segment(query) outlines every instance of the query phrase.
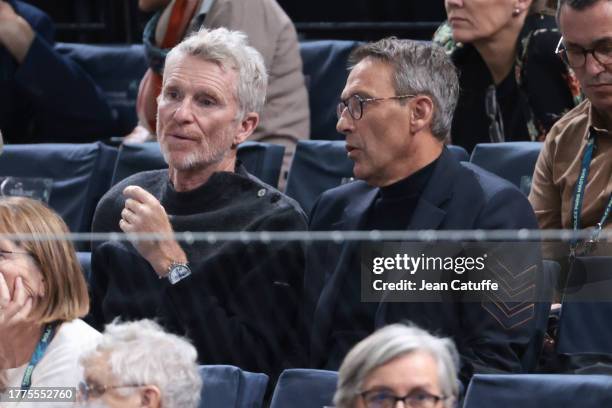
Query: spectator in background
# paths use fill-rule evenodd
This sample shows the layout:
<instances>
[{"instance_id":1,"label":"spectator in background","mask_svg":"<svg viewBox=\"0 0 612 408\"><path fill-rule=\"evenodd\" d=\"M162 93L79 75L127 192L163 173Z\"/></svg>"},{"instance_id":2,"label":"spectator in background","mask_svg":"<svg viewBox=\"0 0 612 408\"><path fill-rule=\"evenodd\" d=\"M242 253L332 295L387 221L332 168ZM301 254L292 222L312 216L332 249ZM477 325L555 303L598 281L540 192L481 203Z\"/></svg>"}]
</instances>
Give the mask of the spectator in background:
<instances>
[{"instance_id":1,"label":"spectator in background","mask_svg":"<svg viewBox=\"0 0 612 408\"><path fill-rule=\"evenodd\" d=\"M349 159L354 161L353 175L359 180L325 192L314 205L310 221L310 230L411 230L536 229L538 224L526 197L510 183L475 166L459 163L443 145L449 132L458 92L456 69L440 46L391 38L357 47L348 59L352 67L338 107L338 131L345 134ZM361 252L358 244L346 242L340 245L312 243L309 247L306 265L306 316L311 342L311 366L336 370L350 348L380 325L408 319L429 330L454 337L463 358L462 379L467 385L472 372L523 371L521 359L534 332L534 322L529 303L517 314L506 314L508 305L501 301L463 302L460 294L446 302L361 302ZM498 251L504 258L495 258L511 273L519 275L533 267L539 254L525 252L518 257L510 251ZM522 275L533 279L532 273Z\"/></svg>"},{"instance_id":2,"label":"spectator in background","mask_svg":"<svg viewBox=\"0 0 612 408\"><path fill-rule=\"evenodd\" d=\"M0 0L0 126L6 143L72 142L70 143L87 142L111 136L113 124L111 110L100 90L82 69L68 58L60 55L53 48L54 27L48 16L38 9L21 1L9 0Z\"/></svg>"},{"instance_id":3,"label":"spectator in background","mask_svg":"<svg viewBox=\"0 0 612 408\"><path fill-rule=\"evenodd\" d=\"M304 81L297 34L292 22L275 0L196 0L192 1L176 0L139 0L139 7L145 11L157 10L165 6L162 12L154 17L145 30L145 46L150 56L155 55L150 61L151 69L159 75L166 50L159 49L168 35L177 36L177 42L202 26L211 29L221 27L244 32L248 37L249 44L260 52L263 57L269 76L266 100L258 126L249 139L258 141L281 144L286 147L285 160L280 182L284 182L284 173L288 171L290 160L298 140L310 138L310 121L308 96ZM159 89L149 83L150 79L142 83L139 95L139 113L140 123L147 127L149 132L154 133L156 105L156 99ZM173 28L179 32L168 31L168 24L174 24ZM180 23L173 23L171 16ZM128 141L137 137L128 137Z\"/></svg>"},{"instance_id":4,"label":"spectator in background","mask_svg":"<svg viewBox=\"0 0 612 408\"><path fill-rule=\"evenodd\" d=\"M1 238L0 246L0 391L6 387L76 387L83 374L77 361L81 353L94 346L101 334L79 319L88 313L89 301L86 283L71 242L63 240L51 240L45 237L68 234L68 228L59 216L39 202L23 197L0 198L0 234L32 234L33 240L11 241ZM72 402L52 404L58 407L72 407Z\"/></svg>"},{"instance_id":5,"label":"spectator in background","mask_svg":"<svg viewBox=\"0 0 612 408\"><path fill-rule=\"evenodd\" d=\"M95 349L81 357L80 361L84 371L84 379L79 386L79 399L83 406L103 406L109 408L136 408L140 407L155 408L197 408L200 400L202 380L198 370L196 349L186 340L173 334L165 333L159 325L148 319L134 322L118 323L114 322L106 326L103 336Z\"/></svg>"},{"instance_id":6,"label":"spectator in background","mask_svg":"<svg viewBox=\"0 0 612 408\"><path fill-rule=\"evenodd\" d=\"M334 402L337 408L395 408L398 401L403 401L404 407L433 408L453 408L459 397L457 377L459 361L458 353L452 340L433 336L424 330L401 324L393 324L380 329L354 346L343 361L339 371L338 387L334 397Z\"/></svg>"},{"instance_id":7,"label":"spectator in background","mask_svg":"<svg viewBox=\"0 0 612 408\"><path fill-rule=\"evenodd\" d=\"M575 72L586 98L582 103L562 118L549 132L537 162L529 199L535 211L540 227L544 229L580 229L592 227L611 229L612 225L608 211L612 206L612 2L605 0L560 0L557 17L563 38L558 47L558 52L563 59ZM558 258L568 255L553 252L549 256ZM586 169L584 179L579 175Z\"/></svg>"},{"instance_id":8,"label":"spectator in background","mask_svg":"<svg viewBox=\"0 0 612 408\"><path fill-rule=\"evenodd\" d=\"M192 338L203 364L232 364L251 371L277 374L294 357L292 344L298 344L294 332L303 281L304 254L301 245L295 242L208 242L180 243L171 238L174 231L290 231L306 229L306 217L296 202L251 176L236 160L237 147L256 129L265 96L267 78L261 55L247 44L246 35L221 28L210 31L204 29L180 43L167 56L164 71L162 93L159 99L157 133L168 169L139 173L115 185L99 202L93 221L93 232L159 233L168 235L168 240L151 241L145 240L132 243L108 241L94 247L92 258L92 317L99 326L120 316L126 319L160 317L165 327Z\"/></svg>"},{"instance_id":9,"label":"spectator in background","mask_svg":"<svg viewBox=\"0 0 612 408\"><path fill-rule=\"evenodd\" d=\"M444 46L460 72L460 95L453 121L450 141L471 151L477 143L526 140L537 141L542 140L555 121L579 102L580 96L574 75L553 53L560 36L553 17L540 13L544 7L541 0L445 0L448 20L434 35L434 41Z\"/></svg>"}]
</instances>

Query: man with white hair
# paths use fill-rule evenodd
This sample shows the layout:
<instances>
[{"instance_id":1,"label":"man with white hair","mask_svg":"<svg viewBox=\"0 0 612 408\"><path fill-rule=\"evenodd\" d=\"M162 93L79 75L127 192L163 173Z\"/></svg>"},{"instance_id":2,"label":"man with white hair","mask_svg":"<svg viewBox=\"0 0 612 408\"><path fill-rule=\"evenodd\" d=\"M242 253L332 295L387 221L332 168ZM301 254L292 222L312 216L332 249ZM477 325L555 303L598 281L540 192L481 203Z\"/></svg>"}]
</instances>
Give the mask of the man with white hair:
<instances>
[{"instance_id":1,"label":"man with white hair","mask_svg":"<svg viewBox=\"0 0 612 408\"><path fill-rule=\"evenodd\" d=\"M188 341L178 336L164 332L158 324L149 320L142 320L128 323L112 323L107 325L100 341L94 350L82 356L80 360L84 370L84 380L79 385L79 399L82 404L89 407L100 406L111 408L128 408L132 407L163 408L179 407L184 408L194 408L198 407L202 385L202 380L198 370L196 350Z\"/></svg>"},{"instance_id":2,"label":"man with white hair","mask_svg":"<svg viewBox=\"0 0 612 408\"><path fill-rule=\"evenodd\" d=\"M167 56L157 116L157 134L168 169L139 173L114 186L100 201L94 217L93 232L160 233L170 236L176 231L290 231L306 229L306 218L297 203L249 174L236 158L237 147L256 129L265 97L267 76L261 55L248 45L245 34L221 28L209 31L204 28L176 46ZM169 239L136 241L130 243L109 241L94 247L92 259L92 312L94 323L99 326L119 316L125 319L158 317L166 328L180 334L186 334L193 340L203 364L233 364L248 370L273 374L280 371L292 352L300 289L303 281L303 249L297 242L179 242Z\"/></svg>"}]
</instances>

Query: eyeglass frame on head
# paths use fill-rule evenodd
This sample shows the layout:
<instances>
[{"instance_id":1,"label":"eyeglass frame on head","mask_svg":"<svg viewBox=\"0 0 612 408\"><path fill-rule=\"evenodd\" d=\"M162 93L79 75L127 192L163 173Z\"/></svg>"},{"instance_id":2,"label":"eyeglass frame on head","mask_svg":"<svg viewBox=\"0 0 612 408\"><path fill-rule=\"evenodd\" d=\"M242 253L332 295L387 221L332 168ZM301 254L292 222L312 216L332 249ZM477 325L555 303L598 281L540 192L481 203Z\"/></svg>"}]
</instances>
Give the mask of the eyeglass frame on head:
<instances>
[{"instance_id":1,"label":"eyeglass frame on head","mask_svg":"<svg viewBox=\"0 0 612 408\"><path fill-rule=\"evenodd\" d=\"M85 381L80 381L78 385L78 390L81 397L83 401L87 401L91 398L99 398L103 395L108 391L113 389L124 388L134 388L143 387L145 384L137 384L115 385L108 386L106 385L98 387L93 387ZM95 389L95 394L90 392Z\"/></svg>"},{"instance_id":2,"label":"eyeglass frame on head","mask_svg":"<svg viewBox=\"0 0 612 408\"><path fill-rule=\"evenodd\" d=\"M582 57L582 63L578 65L572 65L568 56L568 50L563 42L564 38L562 36L559 41L555 50L555 54L570 67L575 69L578 68L583 68L586 64L588 54L591 54L594 60L599 64L605 67L612 65L612 52L610 56L610 62L603 62L600 60L601 56L600 52L598 58L597 54L598 46L591 48L587 49L579 46ZM612 51L612 47L609 49Z\"/></svg>"},{"instance_id":3,"label":"eyeglass frame on head","mask_svg":"<svg viewBox=\"0 0 612 408\"><path fill-rule=\"evenodd\" d=\"M402 99L416 97L416 94L410 94L400 95L388 97L379 97L365 98L357 94L355 94L345 99L340 101L337 105L336 111L338 120L340 119L345 109L347 109L351 117L355 120L360 120L363 116L364 109L364 105L371 102L389 100L400 100ZM360 114L359 117L356 117L349 106L348 100L349 102L352 98L359 102L359 110Z\"/></svg>"},{"instance_id":4,"label":"eyeglass frame on head","mask_svg":"<svg viewBox=\"0 0 612 408\"><path fill-rule=\"evenodd\" d=\"M440 396L425 391L421 391L417 392L413 391L408 394L404 396L397 396L388 391L377 389L371 389L373 390L362 391L359 395L363 400L366 408L370 408L368 404L367 395L369 394L373 395L373 393L385 394L386 393L389 398L394 400L390 406L391 407L395 407L398 401L402 401L405 407L413 407L413 404L417 395L421 396L425 396L429 398L433 402L432 407L439 403L439 402L447 399L450 397L444 395ZM410 398L412 401L411 403Z\"/></svg>"}]
</instances>

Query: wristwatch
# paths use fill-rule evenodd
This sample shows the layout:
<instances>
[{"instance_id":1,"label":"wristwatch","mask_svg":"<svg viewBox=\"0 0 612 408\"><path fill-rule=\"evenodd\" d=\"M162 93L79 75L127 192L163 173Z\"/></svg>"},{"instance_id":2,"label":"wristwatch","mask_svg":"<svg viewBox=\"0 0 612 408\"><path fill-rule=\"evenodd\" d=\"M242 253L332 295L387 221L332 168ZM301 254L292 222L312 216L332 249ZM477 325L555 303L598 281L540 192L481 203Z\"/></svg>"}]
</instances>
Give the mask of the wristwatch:
<instances>
[{"instance_id":1,"label":"wristwatch","mask_svg":"<svg viewBox=\"0 0 612 408\"><path fill-rule=\"evenodd\" d=\"M185 278L189 276L192 272L188 264L189 263L177 262L172 262L168 269L167 277L171 284L175 284Z\"/></svg>"}]
</instances>

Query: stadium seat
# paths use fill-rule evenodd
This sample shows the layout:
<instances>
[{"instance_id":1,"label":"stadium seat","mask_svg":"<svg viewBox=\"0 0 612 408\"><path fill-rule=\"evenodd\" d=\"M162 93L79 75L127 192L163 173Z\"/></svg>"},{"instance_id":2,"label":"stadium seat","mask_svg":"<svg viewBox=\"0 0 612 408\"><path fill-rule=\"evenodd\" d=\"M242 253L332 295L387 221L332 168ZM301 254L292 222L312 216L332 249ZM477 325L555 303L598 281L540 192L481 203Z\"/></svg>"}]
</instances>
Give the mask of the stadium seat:
<instances>
[{"instance_id":1,"label":"stadium seat","mask_svg":"<svg viewBox=\"0 0 612 408\"><path fill-rule=\"evenodd\" d=\"M254 142L248 141L241 144L238 149L238 157L249 172L264 182L276 188L283 160L284 146L266 143ZM138 172L143 171L168 168L162 156L158 143L143 143L141 144L125 144L120 148L112 179L113 185L127 177Z\"/></svg>"},{"instance_id":2,"label":"stadium seat","mask_svg":"<svg viewBox=\"0 0 612 408\"><path fill-rule=\"evenodd\" d=\"M609 320L612 315L612 256L594 256L592 257L577 257L572 270L568 278L567 288L564 295L559 324L559 331L557 343L557 352L564 355L571 356L591 354L607 354L612 356L612 327Z\"/></svg>"},{"instance_id":3,"label":"stadium seat","mask_svg":"<svg viewBox=\"0 0 612 408\"><path fill-rule=\"evenodd\" d=\"M117 156L117 149L105 145L99 142L87 144L47 144L25 145L6 145L0 159L0 176L8 176L24 178L44 178L52 180L51 190L49 198L49 206L60 214L72 232L89 232L91 228L91 223L97 202L110 186L112 168Z\"/></svg>"},{"instance_id":4,"label":"stadium seat","mask_svg":"<svg viewBox=\"0 0 612 408\"><path fill-rule=\"evenodd\" d=\"M573 408L577 407L586 408L598 408L612 406L612 376L596 375L553 375L531 374L505 375L485 375L477 374L472 378L466 394L464 408Z\"/></svg>"},{"instance_id":5,"label":"stadium seat","mask_svg":"<svg viewBox=\"0 0 612 408\"><path fill-rule=\"evenodd\" d=\"M140 82L147 68L143 45L94 45L71 43L57 43L55 47L58 52L69 57L81 66L92 78L104 93L113 111L117 125L116 136L124 135L130 132L137 123L135 106Z\"/></svg>"},{"instance_id":6,"label":"stadium seat","mask_svg":"<svg viewBox=\"0 0 612 408\"><path fill-rule=\"evenodd\" d=\"M466 149L460 146L456 145L447 145L447 147L452 154L454 155L457 160L462 161L468 161L469 159L469 155Z\"/></svg>"},{"instance_id":7,"label":"stadium seat","mask_svg":"<svg viewBox=\"0 0 612 408\"><path fill-rule=\"evenodd\" d=\"M268 381L268 376L264 374L244 371L237 367L226 365L204 365L199 368L203 383L200 405L201 408L221 407L226 408L257 408L262 406L265 393Z\"/></svg>"},{"instance_id":8,"label":"stadium seat","mask_svg":"<svg viewBox=\"0 0 612 408\"><path fill-rule=\"evenodd\" d=\"M353 176L353 162L347 156L345 141L306 140L298 142L287 182L286 193L300 203L304 210L309 213L318 196L326 190L336 187L345 182L349 181ZM468 159L467 151L461 147L450 145L449 150L460 162Z\"/></svg>"},{"instance_id":9,"label":"stadium seat","mask_svg":"<svg viewBox=\"0 0 612 408\"><path fill-rule=\"evenodd\" d=\"M542 142L505 142L503 143L485 143L477 144L474 149L470 158L470 162L479 166L515 184L521 191L527 195L530 191L531 181L539 153L542 147Z\"/></svg>"},{"instance_id":10,"label":"stadium seat","mask_svg":"<svg viewBox=\"0 0 612 408\"><path fill-rule=\"evenodd\" d=\"M286 369L280 376L274 391L270 408L311 408L315 407L319 408L332 405L333 396L336 388L338 374L334 371L319 370L313 369Z\"/></svg>"},{"instance_id":11,"label":"stadium seat","mask_svg":"<svg viewBox=\"0 0 612 408\"><path fill-rule=\"evenodd\" d=\"M348 76L348 64L347 60L350 53L360 42L352 41L323 40L321 41L308 41L300 43L300 51L303 63L303 70L309 95L309 102L311 122L311 139L339 140L345 137L336 131L336 107Z\"/></svg>"},{"instance_id":12,"label":"stadium seat","mask_svg":"<svg viewBox=\"0 0 612 408\"><path fill-rule=\"evenodd\" d=\"M77 252L77 258L87 282L89 283L91 275L91 252L84 251L81 251Z\"/></svg>"}]
</instances>

